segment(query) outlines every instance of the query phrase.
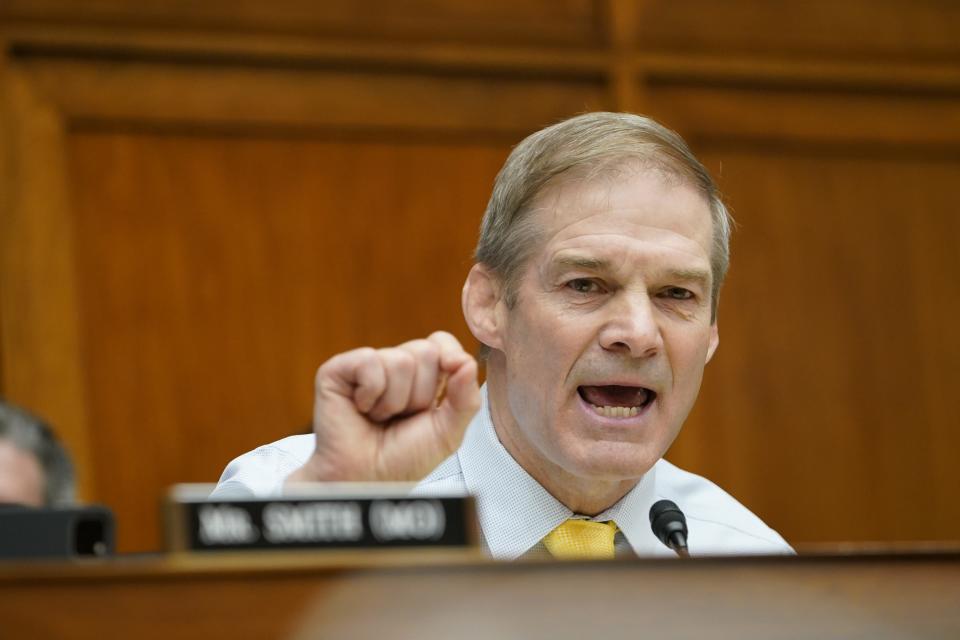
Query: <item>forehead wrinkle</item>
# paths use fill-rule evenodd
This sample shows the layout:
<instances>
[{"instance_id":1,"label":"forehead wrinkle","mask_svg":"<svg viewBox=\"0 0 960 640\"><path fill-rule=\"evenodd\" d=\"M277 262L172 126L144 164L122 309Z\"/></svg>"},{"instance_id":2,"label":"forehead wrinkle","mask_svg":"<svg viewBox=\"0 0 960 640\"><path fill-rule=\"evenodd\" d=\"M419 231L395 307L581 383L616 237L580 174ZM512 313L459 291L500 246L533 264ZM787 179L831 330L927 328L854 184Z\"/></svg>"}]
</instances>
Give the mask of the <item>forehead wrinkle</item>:
<instances>
[{"instance_id":1,"label":"forehead wrinkle","mask_svg":"<svg viewBox=\"0 0 960 640\"><path fill-rule=\"evenodd\" d=\"M701 243L670 230L646 226L665 232L665 240L631 238L615 232L600 232L584 234L562 240L547 254L546 261L549 265L582 266L599 270L603 268L612 269L625 264L638 264L661 260L669 262L670 254L683 254L705 265L663 267L690 281L708 273L709 255ZM544 243L549 246L553 241L552 237Z\"/></svg>"},{"instance_id":2,"label":"forehead wrinkle","mask_svg":"<svg viewBox=\"0 0 960 640\"><path fill-rule=\"evenodd\" d=\"M707 229L694 229L678 231L676 227L671 225L671 220L661 220L637 219L645 214L643 208L631 206L621 206L597 210L583 209L572 209L560 207L551 209L546 207L539 210L542 229L547 232L540 238L542 248L558 241L562 247L570 242L611 237L614 241L621 240L640 239L634 235L650 232L663 234L667 238L694 243L704 250L709 258L712 248L712 222ZM618 229L596 229L593 220L597 218L607 219L614 215L617 220ZM560 225L550 229L545 229L547 221L554 222L566 218Z\"/></svg>"},{"instance_id":3,"label":"forehead wrinkle","mask_svg":"<svg viewBox=\"0 0 960 640\"><path fill-rule=\"evenodd\" d=\"M614 185L595 181L562 180L550 185L537 196L527 211L529 218L539 229L538 247L531 252L532 262L541 264L535 269L545 276L547 271L569 266L601 271L618 271L628 264L645 263L649 266L653 255L684 254L697 261L697 265L674 265L679 269L697 270L709 264L712 248L711 224L706 228L678 228L660 207L648 207L646 202L614 202L612 198ZM558 254L569 252L575 254L581 252L594 263L573 264L557 262ZM637 240L655 250L650 255L635 246ZM673 188L687 186L682 182L676 186L664 180L664 176L657 176L660 183ZM684 217L689 207L684 206L677 216ZM604 243L598 254L594 242ZM533 256L545 250L540 261ZM594 224L595 218L600 220L599 226ZM615 247L626 249L622 254ZM712 281L712 275L706 281Z\"/></svg>"}]
</instances>

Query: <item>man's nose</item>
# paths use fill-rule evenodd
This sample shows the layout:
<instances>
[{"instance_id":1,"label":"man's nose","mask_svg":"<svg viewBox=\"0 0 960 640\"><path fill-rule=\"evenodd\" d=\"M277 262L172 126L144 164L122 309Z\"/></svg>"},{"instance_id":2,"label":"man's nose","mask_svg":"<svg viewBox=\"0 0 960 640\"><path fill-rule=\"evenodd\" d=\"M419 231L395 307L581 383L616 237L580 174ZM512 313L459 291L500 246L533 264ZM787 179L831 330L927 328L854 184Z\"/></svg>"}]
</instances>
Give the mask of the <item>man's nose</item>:
<instances>
[{"instance_id":1,"label":"man's nose","mask_svg":"<svg viewBox=\"0 0 960 640\"><path fill-rule=\"evenodd\" d=\"M632 295L624 295L618 300L612 302L609 308L610 314L600 331L600 344L604 349L623 355L638 358L649 357L658 353L662 348L662 337L656 316L653 302L647 293Z\"/></svg>"}]
</instances>

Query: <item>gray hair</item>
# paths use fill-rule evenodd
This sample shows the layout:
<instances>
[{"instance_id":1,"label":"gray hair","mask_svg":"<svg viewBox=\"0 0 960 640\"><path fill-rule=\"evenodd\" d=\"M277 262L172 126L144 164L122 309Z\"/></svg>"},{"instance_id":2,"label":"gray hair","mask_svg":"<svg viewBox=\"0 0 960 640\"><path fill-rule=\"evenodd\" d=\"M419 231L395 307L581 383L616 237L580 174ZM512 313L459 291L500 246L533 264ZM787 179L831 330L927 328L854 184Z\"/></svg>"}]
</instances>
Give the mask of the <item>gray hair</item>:
<instances>
[{"instance_id":1,"label":"gray hair","mask_svg":"<svg viewBox=\"0 0 960 640\"><path fill-rule=\"evenodd\" d=\"M65 506L75 503L75 478L73 465L68 454L48 425L38 418L0 400L0 440L7 440L17 448L35 456L43 470L45 479L44 502L46 506Z\"/></svg>"},{"instance_id":2,"label":"gray hair","mask_svg":"<svg viewBox=\"0 0 960 640\"><path fill-rule=\"evenodd\" d=\"M536 244L539 232L528 214L534 200L552 180L573 170L587 169L593 175L634 161L676 177L694 186L708 202L711 213L713 233L711 256L712 285L711 296L711 320L715 322L720 288L729 264L729 241L732 219L711 176L679 135L647 117L625 113L596 112L573 117L532 134L515 147L496 178L492 194L483 218L475 259L490 268L503 281L506 304L511 308L516 301L516 287L522 268Z\"/></svg>"}]
</instances>

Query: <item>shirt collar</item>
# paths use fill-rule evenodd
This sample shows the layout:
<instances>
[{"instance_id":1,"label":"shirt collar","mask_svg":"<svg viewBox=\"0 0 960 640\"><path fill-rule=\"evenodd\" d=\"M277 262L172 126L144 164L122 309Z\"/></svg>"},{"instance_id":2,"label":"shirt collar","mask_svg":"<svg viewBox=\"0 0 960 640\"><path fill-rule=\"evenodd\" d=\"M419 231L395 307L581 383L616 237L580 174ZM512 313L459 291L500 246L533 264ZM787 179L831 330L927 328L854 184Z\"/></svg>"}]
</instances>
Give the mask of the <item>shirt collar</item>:
<instances>
[{"instance_id":1,"label":"shirt collar","mask_svg":"<svg viewBox=\"0 0 960 640\"><path fill-rule=\"evenodd\" d=\"M492 421L486 385L481 390L482 405L467 432L458 454L466 488L476 499L479 524L492 557L510 560L516 559L528 551L557 526L574 515L572 511L555 499L515 461L499 441ZM599 521L614 520L637 555L656 555L660 544L650 530L647 512L655 497L655 466L641 480L625 497L591 520Z\"/></svg>"}]
</instances>

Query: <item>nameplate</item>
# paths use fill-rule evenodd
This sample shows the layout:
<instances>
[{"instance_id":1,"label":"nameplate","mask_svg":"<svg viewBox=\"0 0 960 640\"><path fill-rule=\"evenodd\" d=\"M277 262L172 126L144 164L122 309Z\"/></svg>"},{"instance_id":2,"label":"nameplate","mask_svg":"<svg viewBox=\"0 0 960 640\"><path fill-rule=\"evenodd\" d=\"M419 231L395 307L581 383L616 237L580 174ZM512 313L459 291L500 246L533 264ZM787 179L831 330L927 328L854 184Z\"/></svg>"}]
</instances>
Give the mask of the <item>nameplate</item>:
<instances>
[{"instance_id":1,"label":"nameplate","mask_svg":"<svg viewBox=\"0 0 960 640\"><path fill-rule=\"evenodd\" d=\"M167 509L167 528L168 546L171 550L218 551L338 548L467 547L477 544L475 510L472 497L410 497L408 493L388 490L379 493L369 488L351 490L341 488L325 491L315 491L274 499L213 499L190 497L181 489L173 491Z\"/></svg>"}]
</instances>

